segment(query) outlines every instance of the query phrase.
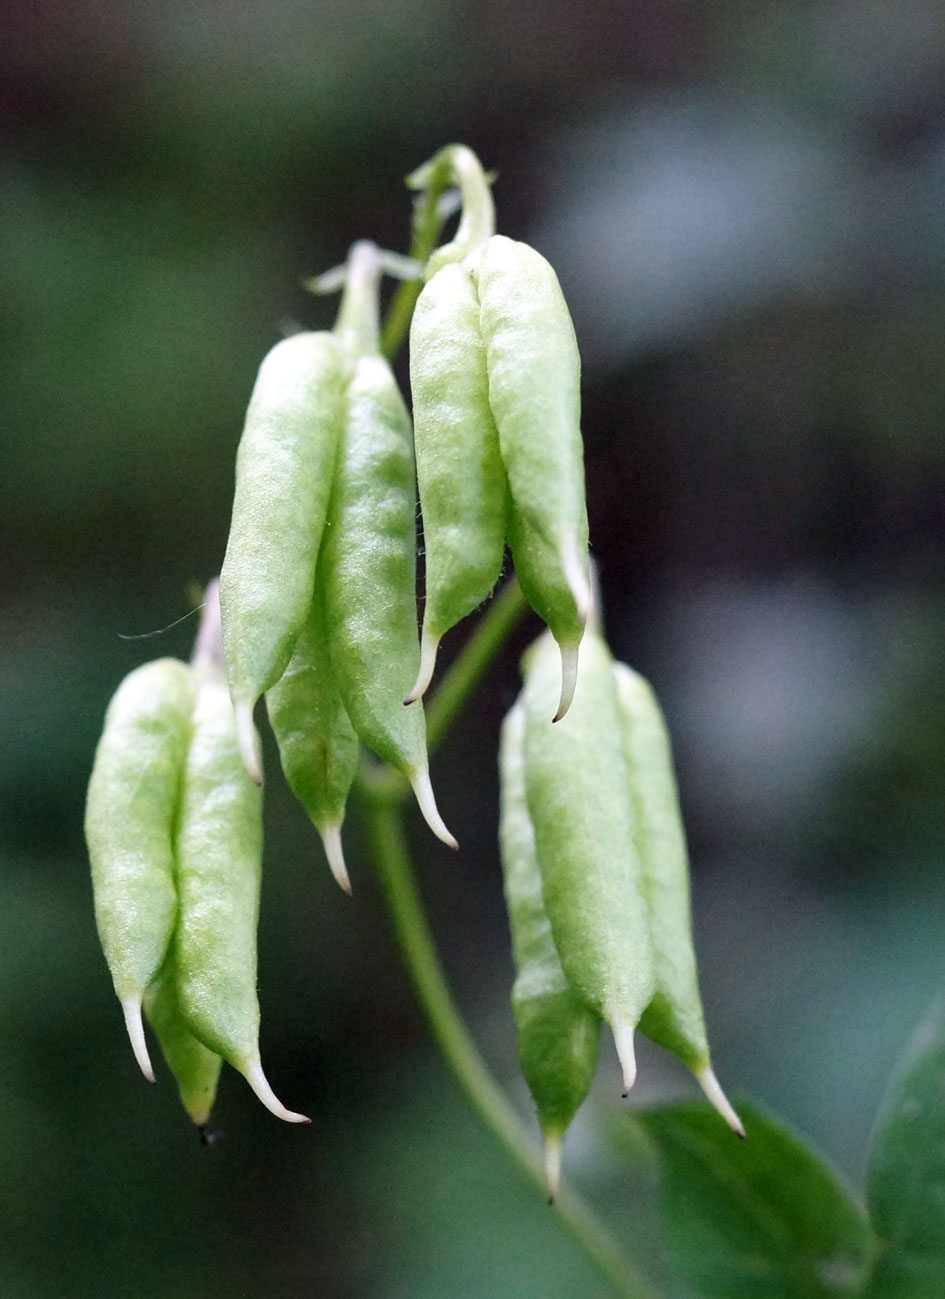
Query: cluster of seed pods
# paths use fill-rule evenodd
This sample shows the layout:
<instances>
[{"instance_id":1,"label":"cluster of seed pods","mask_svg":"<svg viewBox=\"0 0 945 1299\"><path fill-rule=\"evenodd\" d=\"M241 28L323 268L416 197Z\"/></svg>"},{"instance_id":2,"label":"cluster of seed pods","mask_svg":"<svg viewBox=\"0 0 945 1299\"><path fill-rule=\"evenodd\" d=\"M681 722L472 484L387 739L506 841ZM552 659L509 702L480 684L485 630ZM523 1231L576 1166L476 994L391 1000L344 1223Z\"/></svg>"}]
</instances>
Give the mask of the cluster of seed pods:
<instances>
[{"instance_id":1,"label":"cluster of seed pods","mask_svg":"<svg viewBox=\"0 0 945 1299\"><path fill-rule=\"evenodd\" d=\"M392 259L367 241L354 244L341 277L344 293L333 330L297 334L275 345L259 369L238 453L232 522L217 594L211 587L192 664L163 659L132 672L111 702L90 785L86 821L99 932L138 1062L153 1078L141 1016L150 1020L194 1122L206 1125L222 1059L238 1068L273 1114L303 1122L275 1098L259 1064L255 939L262 849L260 748L252 713L263 695L286 778L320 833L333 875L350 892L340 833L362 743L408 778L429 828L445 843L457 845L438 812L430 781L423 703L442 636L491 595L509 547L524 595L550 629L526 655L524 692L503 726L501 844L517 977L512 997L521 1061L545 1137L549 1187L557 1187L562 1137L591 1085L601 1022L612 1027L628 1090L634 1079L633 1035L636 1027L684 1059L732 1127L741 1129L711 1070L690 934L686 852L665 730L652 694L642 679L612 660L597 628L584 635L592 605L580 419L580 359L569 314L552 267L530 247L496 234L489 182L471 151L450 145L409 179L420 189L446 177L459 188L464 209L455 238L431 256L410 329L410 368L415 430L379 341L379 282ZM418 638L415 582L417 481L424 532L426 586L422 632Z\"/></svg>"},{"instance_id":2,"label":"cluster of seed pods","mask_svg":"<svg viewBox=\"0 0 945 1299\"><path fill-rule=\"evenodd\" d=\"M596 1068L598 1030L602 1021L612 1029L627 1094L635 1079L634 1033L637 1027L656 1043L676 1053L694 1073L709 1099L739 1136L744 1134L740 1121L721 1090L711 1066L691 936L687 853L666 728L651 688L636 672L616 662L594 625L584 639L574 701L567 717L552 727L547 710L557 688L557 653L548 633L530 647L523 659L524 689L503 724L500 748L501 804L500 835L506 895L517 974L512 998L522 1068L536 1104L545 1140L548 1181L552 1195L557 1184L562 1136L586 1096Z\"/></svg>"},{"instance_id":3,"label":"cluster of seed pods","mask_svg":"<svg viewBox=\"0 0 945 1299\"><path fill-rule=\"evenodd\" d=\"M415 589L416 497L411 421L388 362L380 355L378 295L383 258L376 246L364 240L351 248L338 320L333 331L297 334L276 345L263 362L252 396L239 449L232 521L220 582L224 654L246 769L261 781L251 715L264 692L286 777L321 834L333 873L345 890L351 888L340 844L346 799L356 772L359 740L408 777L428 825L443 842L456 846L436 807L430 781L422 707L404 708L403 701L418 668Z\"/></svg>"},{"instance_id":4,"label":"cluster of seed pods","mask_svg":"<svg viewBox=\"0 0 945 1299\"><path fill-rule=\"evenodd\" d=\"M146 664L126 677L110 704L96 754L87 799L85 829L91 863L97 927L139 1067L152 1082L154 1077L142 1023L143 1007L179 1085L183 1104L199 1128L207 1124L223 1059L242 1073L260 1100L277 1116L291 1122L309 1121L281 1105L264 1076L259 1053L259 1008L256 991L256 934L262 851L260 790L248 776L239 753L233 711L219 653L219 607L215 582L207 591L202 628L191 664L168 658Z\"/></svg>"}]
</instances>

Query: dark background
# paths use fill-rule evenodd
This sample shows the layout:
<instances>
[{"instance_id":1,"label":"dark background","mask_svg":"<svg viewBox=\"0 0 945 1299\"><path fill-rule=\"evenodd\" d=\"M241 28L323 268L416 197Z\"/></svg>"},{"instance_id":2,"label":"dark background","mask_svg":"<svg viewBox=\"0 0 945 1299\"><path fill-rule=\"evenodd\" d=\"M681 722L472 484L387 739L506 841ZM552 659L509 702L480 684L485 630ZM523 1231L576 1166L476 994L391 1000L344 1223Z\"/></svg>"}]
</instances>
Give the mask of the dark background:
<instances>
[{"instance_id":1,"label":"dark background","mask_svg":"<svg viewBox=\"0 0 945 1299\"><path fill-rule=\"evenodd\" d=\"M774 2L376 0L360 2L24 0L4 8L0 44L0 313L0 1292L4 1299L255 1296L580 1296L605 1293L541 1202L524 1189L468 1113L432 1049L407 987L355 823L346 831L354 900L332 885L316 837L282 785L270 751L260 969L264 1062L279 1096L315 1119L309 1130L279 1125L227 1071L215 1115L226 1139L210 1152L198 1147L166 1072L152 1089L137 1074L95 935L81 826L85 784L106 703L124 673L149 657L188 653L193 621L136 641L187 613L190 588L217 571L225 544L236 442L258 361L285 328L330 325L334 305L304 295L299 278L337 263L356 236L404 249L410 213L402 177L448 140L468 142L495 171L500 230L535 243L557 266L585 359L585 427L591 532L613 650L653 679L671 721L693 857L697 943L717 1069L725 1084L778 1112L857 1182L874 1110L900 1046L942 981L945 718L943 559L945 555L945 15L936 0ZM410 816L421 876L449 973L487 1057L527 1111L507 1005L511 974L495 844L497 727L517 688L516 654L538 627L529 622L483 685L433 767L442 811L464 846L455 859ZM654 1249L648 1175L601 1136L600 1118L619 1121L616 1063L605 1046L597 1092L566 1144L566 1167L628 1239ZM645 1052L632 1104L695 1090L673 1059Z\"/></svg>"}]
</instances>

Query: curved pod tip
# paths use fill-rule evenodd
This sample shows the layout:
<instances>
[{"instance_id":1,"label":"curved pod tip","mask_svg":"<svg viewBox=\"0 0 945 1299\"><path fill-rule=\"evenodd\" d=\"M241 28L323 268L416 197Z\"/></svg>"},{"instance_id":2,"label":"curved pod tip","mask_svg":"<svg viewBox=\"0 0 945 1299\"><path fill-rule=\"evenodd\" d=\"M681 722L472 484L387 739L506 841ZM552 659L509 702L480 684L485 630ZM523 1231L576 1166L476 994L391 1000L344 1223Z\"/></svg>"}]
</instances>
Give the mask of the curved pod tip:
<instances>
[{"instance_id":1,"label":"curved pod tip","mask_svg":"<svg viewBox=\"0 0 945 1299\"><path fill-rule=\"evenodd\" d=\"M634 1044L634 1026L620 1021L615 1021L612 1026L612 1031L619 1061L622 1069L623 1079L622 1098L627 1097L634 1083L636 1075L636 1066Z\"/></svg>"},{"instance_id":2,"label":"curved pod tip","mask_svg":"<svg viewBox=\"0 0 945 1299\"><path fill-rule=\"evenodd\" d=\"M560 1133L554 1132L545 1134L544 1141L544 1168L549 1200L549 1204L553 1203L558 1193L560 1182L562 1137Z\"/></svg>"},{"instance_id":3,"label":"curved pod tip","mask_svg":"<svg viewBox=\"0 0 945 1299\"><path fill-rule=\"evenodd\" d=\"M276 1097L264 1074L260 1060L257 1058L247 1062L241 1071L257 1097L269 1111L277 1117L287 1122L308 1124L312 1121L307 1116L288 1110Z\"/></svg>"},{"instance_id":4,"label":"curved pod tip","mask_svg":"<svg viewBox=\"0 0 945 1299\"><path fill-rule=\"evenodd\" d=\"M142 1017L142 1000L140 994L122 1000L121 1004L124 1020L135 1058L143 1074L148 1081L154 1083L155 1077L147 1047Z\"/></svg>"},{"instance_id":5,"label":"curved pod tip","mask_svg":"<svg viewBox=\"0 0 945 1299\"><path fill-rule=\"evenodd\" d=\"M708 1100L739 1138L744 1139L746 1134L742 1122L725 1095L711 1067L708 1064L695 1071L695 1075Z\"/></svg>"},{"instance_id":6,"label":"curved pod tip","mask_svg":"<svg viewBox=\"0 0 945 1299\"><path fill-rule=\"evenodd\" d=\"M326 856L334 879L346 894L351 895L352 891L350 880L343 854L341 835L341 824L327 826L320 828L320 832Z\"/></svg>"},{"instance_id":7,"label":"curved pod tip","mask_svg":"<svg viewBox=\"0 0 945 1299\"><path fill-rule=\"evenodd\" d=\"M248 774L256 785L262 786L263 778L258 749L258 740L253 721L253 705L245 700L234 701L235 726L239 751Z\"/></svg>"},{"instance_id":8,"label":"curved pod tip","mask_svg":"<svg viewBox=\"0 0 945 1299\"><path fill-rule=\"evenodd\" d=\"M431 683L434 672L439 642L439 638L431 636L425 629L421 634L420 651L420 662L417 679L411 690L404 700L405 707L421 699Z\"/></svg>"},{"instance_id":9,"label":"curved pod tip","mask_svg":"<svg viewBox=\"0 0 945 1299\"><path fill-rule=\"evenodd\" d=\"M445 824L437 808L428 769L408 773L408 777L421 813L430 829L443 843L454 849L458 849L458 843Z\"/></svg>"},{"instance_id":10,"label":"curved pod tip","mask_svg":"<svg viewBox=\"0 0 945 1299\"><path fill-rule=\"evenodd\" d=\"M561 693L556 714L552 719L553 723L559 722L567 714L573 699L577 682L579 651L579 642L572 645L559 645L561 660L562 676Z\"/></svg>"}]
</instances>

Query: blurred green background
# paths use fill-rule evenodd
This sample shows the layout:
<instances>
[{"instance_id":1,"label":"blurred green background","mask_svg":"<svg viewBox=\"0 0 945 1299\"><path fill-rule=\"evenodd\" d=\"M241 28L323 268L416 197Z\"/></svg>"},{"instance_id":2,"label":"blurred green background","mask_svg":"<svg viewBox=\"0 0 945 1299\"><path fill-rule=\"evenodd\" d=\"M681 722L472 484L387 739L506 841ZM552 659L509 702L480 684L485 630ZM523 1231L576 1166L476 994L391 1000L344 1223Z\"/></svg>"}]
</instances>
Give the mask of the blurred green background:
<instances>
[{"instance_id":1,"label":"blurred green background","mask_svg":"<svg viewBox=\"0 0 945 1299\"><path fill-rule=\"evenodd\" d=\"M882 1085L913 1024L941 985L945 832L945 365L945 16L937 0L827 0L817 3L578 0L334 0L12 0L0 45L0 368L0 1294L6 1299L292 1296L593 1296L606 1290L470 1117L430 1046L399 961L355 823L347 833L354 899L332 885L315 836L279 779L271 750L260 964L264 1063L280 1097L315 1120L306 1131L277 1124L234 1073L225 1074L215 1118L226 1138L210 1152L198 1146L165 1072L150 1089L136 1071L94 932L81 825L85 783L106 703L124 673L149 657L189 653L192 621L140 640L188 611L188 588L218 570L225 542L236 444L258 360L285 330L330 324L334 305L304 295L299 278L337 263L357 236L404 249L410 212L402 177L448 140L468 142L495 173L500 229L535 243L559 269L584 354L588 505L613 649L653 679L673 729L693 862L697 941L717 1069L726 1086L773 1108L856 1181ZM497 728L517 689L516 656L538 624L522 627L434 766L441 808L464 848L455 859L410 818L425 893L454 987L489 1060L528 1114L507 1006L511 974L495 844ZM650 1170L603 1138L599 1119L620 1120L616 1067L606 1047L597 1092L566 1144L566 1169L646 1258L658 1252ZM674 1060L646 1051L633 1104L694 1091Z\"/></svg>"}]
</instances>

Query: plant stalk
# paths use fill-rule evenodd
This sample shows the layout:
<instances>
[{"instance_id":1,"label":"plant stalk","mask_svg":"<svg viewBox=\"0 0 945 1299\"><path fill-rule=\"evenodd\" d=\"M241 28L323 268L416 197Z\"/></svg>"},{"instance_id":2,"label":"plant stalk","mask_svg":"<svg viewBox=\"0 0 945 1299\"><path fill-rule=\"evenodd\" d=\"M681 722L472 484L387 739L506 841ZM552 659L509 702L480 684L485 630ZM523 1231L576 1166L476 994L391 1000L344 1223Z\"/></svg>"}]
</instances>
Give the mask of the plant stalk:
<instances>
[{"instance_id":1,"label":"plant stalk","mask_svg":"<svg viewBox=\"0 0 945 1299\"><path fill-rule=\"evenodd\" d=\"M389 797L384 786L365 779L359 785L369 839L403 957L434 1038L467 1101L529 1186L546 1195L545 1169L542 1159L528 1138L518 1116L485 1063L459 1014L443 975L408 856L400 817L399 796ZM640 1280L602 1222L580 1196L564 1187L554 1204L558 1216L602 1276L625 1299L656 1299L651 1290Z\"/></svg>"}]
</instances>

